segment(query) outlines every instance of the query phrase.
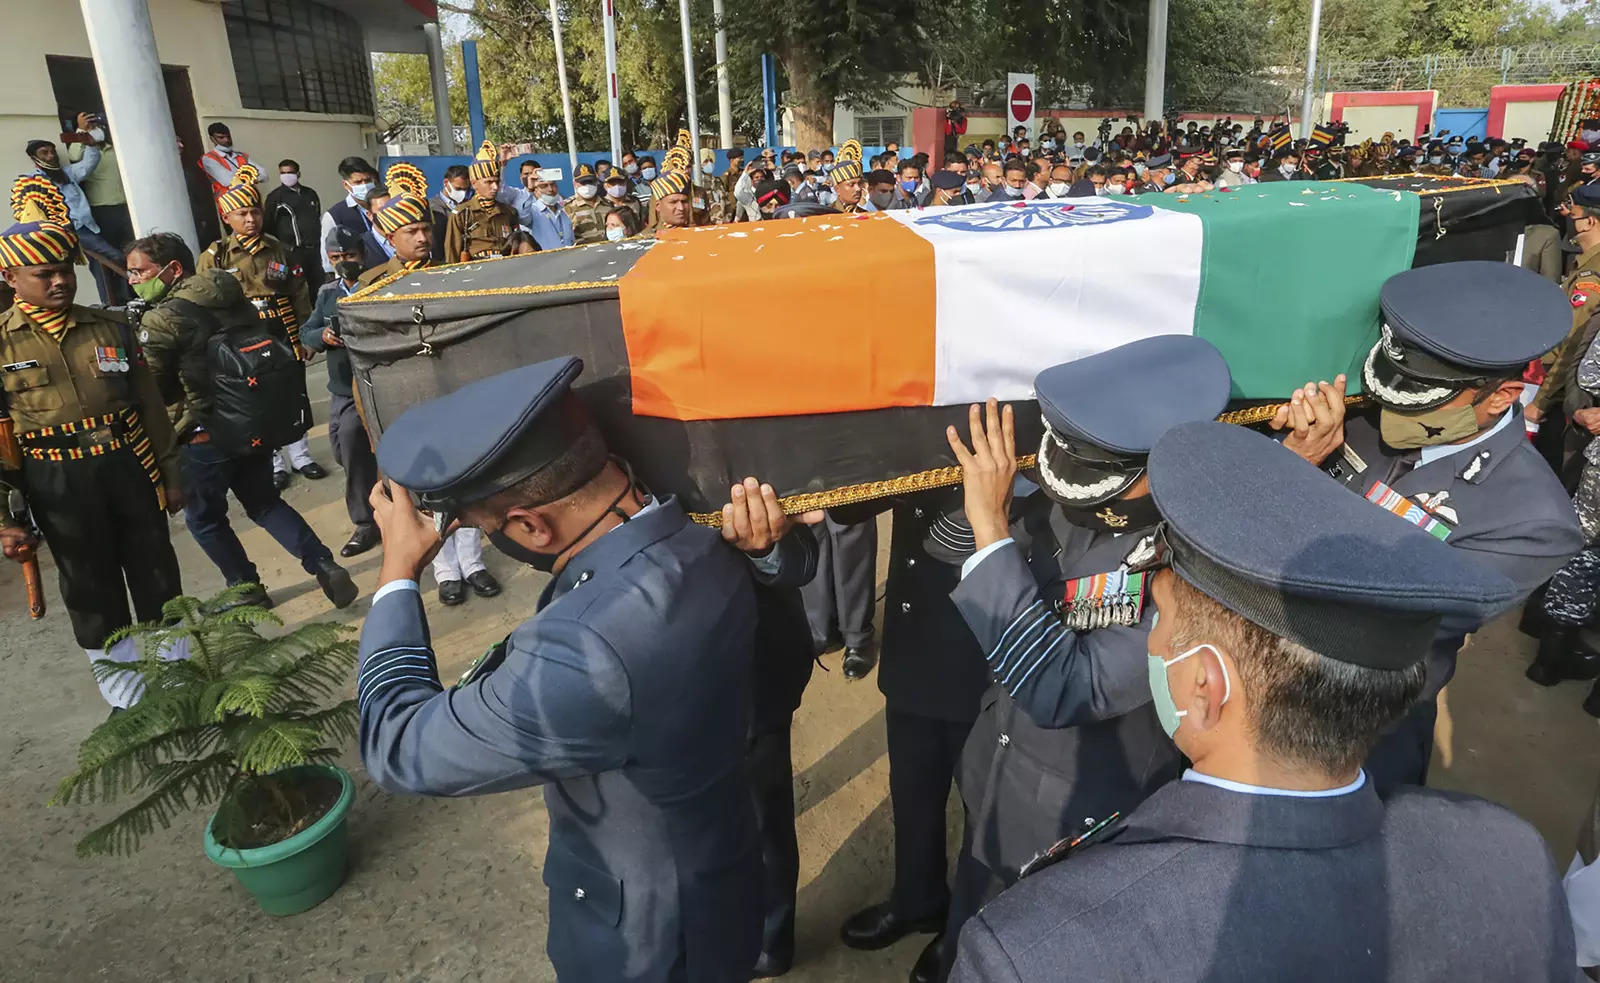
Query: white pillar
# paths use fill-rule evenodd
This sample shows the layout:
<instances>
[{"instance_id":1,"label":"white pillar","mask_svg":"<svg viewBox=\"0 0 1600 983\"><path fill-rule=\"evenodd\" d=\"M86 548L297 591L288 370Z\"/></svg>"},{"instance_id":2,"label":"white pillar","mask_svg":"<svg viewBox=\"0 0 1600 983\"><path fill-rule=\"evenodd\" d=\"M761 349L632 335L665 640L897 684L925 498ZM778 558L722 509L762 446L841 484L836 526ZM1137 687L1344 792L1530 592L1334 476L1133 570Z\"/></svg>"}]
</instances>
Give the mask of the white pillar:
<instances>
[{"instance_id":1,"label":"white pillar","mask_svg":"<svg viewBox=\"0 0 1600 983\"><path fill-rule=\"evenodd\" d=\"M1144 118L1146 123L1162 120L1164 111L1164 90L1169 0L1149 0L1147 47L1147 60L1144 96Z\"/></svg>"},{"instance_id":2,"label":"white pillar","mask_svg":"<svg viewBox=\"0 0 1600 983\"><path fill-rule=\"evenodd\" d=\"M578 164L573 117L568 83L565 68L563 38L557 0L550 0L549 4L560 93L562 102L566 138L568 146L570 170L569 175L575 177Z\"/></svg>"},{"instance_id":3,"label":"white pillar","mask_svg":"<svg viewBox=\"0 0 1600 983\"><path fill-rule=\"evenodd\" d=\"M611 160L614 166L620 167L620 158L622 146L621 133L620 105L617 74L615 15L613 0L601 0L603 19L603 37L605 60L609 131L611 146Z\"/></svg>"},{"instance_id":4,"label":"white pillar","mask_svg":"<svg viewBox=\"0 0 1600 983\"><path fill-rule=\"evenodd\" d=\"M699 155L700 132L698 118L696 89L690 23L690 11L689 0L680 0L680 21L682 40L684 71L686 82L687 121L691 139L691 162L690 177L693 185L700 186L708 183L702 170Z\"/></svg>"},{"instance_id":5,"label":"white pillar","mask_svg":"<svg viewBox=\"0 0 1600 983\"><path fill-rule=\"evenodd\" d=\"M199 247L172 119L146 0L80 0L81 9L133 225L137 235L161 231L178 233L197 254Z\"/></svg>"},{"instance_id":6,"label":"white pillar","mask_svg":"<svg viewBox=\"0 0 1600 983\"><path fill-rule=\"evenodd\" d=\"M1314 86L1320 27L1321 0L1312 0L1304 90L1302 106L1301 137L1309 139L1314 125L1313 114L1315 91Z\"/></svg>"},{"instance_id":7,"label":"white pillar","mask_svg":"<svg viewBox=\"0 0 1600 983\"><path fill-rule=\"evenodd\" d=\"M727 38L724 22L724 0L713 0L712 8L716 24L715 41L716 71L719 119L719 134L721 146L724 150L731 149L733 145L733 126L727 50Z\"/></svg>"},{"instance_id":8,"label":"white pillar","mask_svg":"<svg viewBox=\"0 0 1600 983\"><path fill-rule=\"evenodd\" d=\"M446 65L438 22L434 21L422 25L425 34L438 137L439 154L443 156L456 155L456 150L450 106Z\"/></svg>"}]
</instances>

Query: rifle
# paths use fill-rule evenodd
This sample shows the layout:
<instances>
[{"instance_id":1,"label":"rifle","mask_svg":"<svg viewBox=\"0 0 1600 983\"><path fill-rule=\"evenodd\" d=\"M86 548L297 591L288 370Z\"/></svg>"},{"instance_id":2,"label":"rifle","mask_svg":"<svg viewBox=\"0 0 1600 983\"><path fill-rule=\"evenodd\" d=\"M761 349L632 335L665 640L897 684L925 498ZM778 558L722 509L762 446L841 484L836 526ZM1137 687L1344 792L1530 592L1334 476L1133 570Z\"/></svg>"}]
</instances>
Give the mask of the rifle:
<instances>
[{"instance_id":1,"label":"rifle","mask_svg":"<svg viewBox=\"0 0 1600 983\"><path fill-rule=\"evenodd\" d=\"M30 616L34 620L42 619L47 611L35 544L28 544L19 548L14 559L21 564ZM21 448L15 434L15 425L9 416L0 415L0 470L20 472L22 465ZM20 523L37 535L27 517L27 511L19 490L0 480L0 489L8 494L0 520L8 519Z\"/></svg>"}]
</instances>

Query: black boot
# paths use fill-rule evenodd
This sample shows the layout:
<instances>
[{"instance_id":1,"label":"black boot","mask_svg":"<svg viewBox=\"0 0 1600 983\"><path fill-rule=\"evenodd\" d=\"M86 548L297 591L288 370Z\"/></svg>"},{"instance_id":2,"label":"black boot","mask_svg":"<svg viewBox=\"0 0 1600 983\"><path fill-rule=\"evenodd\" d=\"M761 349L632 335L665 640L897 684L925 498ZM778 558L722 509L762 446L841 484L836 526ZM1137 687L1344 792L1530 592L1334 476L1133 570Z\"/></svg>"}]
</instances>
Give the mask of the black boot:
<instances>
[{"instance_id":1,"label":"black boot","mask_svg":"<svg viewBox=\"0 0 1600 983\"><path fill-rule=\"evenodd\" d=\"M1549 581L1547 581L1533 590L1525 602L1522 615L1519 621L1519 630L1528 636L1539 638L1553 625L1542 608Z\"/></svg>"},{"instance_id":2,"label":"black boot","mask_svg":"<svg viewBox=\"0 0 1600 983\"><path fill-rule=\"evenodd\" d=\"M1541 637L1537 656L1525 672L1526 678L1541 686L1553 686L1566 679L1565 668L1577 643L1577 629L1563 625L1551 625Z\"/></svg>"},{"instance_id":3,"label":"black boot","mask_svg":"<svg viewBox=\"0 0 1600 983\"><path fill-rule=\"evenodd\" d=\"M1600 682L1597 682L1588 695L1582 704L1583 708L1589 715L1600 718Z\"/></svg>"}]
</instances>

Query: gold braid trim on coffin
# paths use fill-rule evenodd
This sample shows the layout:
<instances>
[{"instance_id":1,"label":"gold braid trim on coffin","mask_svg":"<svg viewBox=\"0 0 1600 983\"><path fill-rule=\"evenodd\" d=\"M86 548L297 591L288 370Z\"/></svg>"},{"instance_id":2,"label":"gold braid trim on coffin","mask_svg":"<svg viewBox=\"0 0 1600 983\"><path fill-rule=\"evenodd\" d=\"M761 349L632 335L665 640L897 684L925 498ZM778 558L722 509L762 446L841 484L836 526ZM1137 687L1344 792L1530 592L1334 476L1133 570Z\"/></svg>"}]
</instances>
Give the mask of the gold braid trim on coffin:
<instances>
[{"instance_id":1,"label":"gold braid trim on coffin","mask_svg":"<svg viewBox=\"0 0 1600 983\"><path fill-rule=\"evenodd\" d=\"M1464 182L1454 186L1423 189L1419 190L1405 189L1373 188L1379 191L1403 191L1421 196L1432 196L1482 188L1499 188L1526 184L1517 180L1451 177L1424 174L1417 172L1409 172L1401 174L1375 175L1371 177L1331 179L1326 183L1364 183L1376 180L1415 178L1454 182Z\"/></svg>"},{"instance_id":2,"label":"gold braid trim on coffin","mask_svg":"<svg viewBox=\"0 0 1600 983\"><path fill-rule=\"evenodd\" d=\"M887 480L850 485L831 490L781 497L778 502L787 516L819 509L839 507L891 496L950 487L961 484L963 471L958 465L933 469ZM1271 420L1283 403L1272 403L1223 413L1216 418L1221 422L1243 425L1253 425ZM689 513L690 520L705 526L718 527L722 521L722 512ZM1019 471L1036 466L1036 455L1018 456L1016 464ZM1369 403L1365 395L1352 395L1345 398L1346 407L1360 407Z\"/></svg>"}]
</instances>

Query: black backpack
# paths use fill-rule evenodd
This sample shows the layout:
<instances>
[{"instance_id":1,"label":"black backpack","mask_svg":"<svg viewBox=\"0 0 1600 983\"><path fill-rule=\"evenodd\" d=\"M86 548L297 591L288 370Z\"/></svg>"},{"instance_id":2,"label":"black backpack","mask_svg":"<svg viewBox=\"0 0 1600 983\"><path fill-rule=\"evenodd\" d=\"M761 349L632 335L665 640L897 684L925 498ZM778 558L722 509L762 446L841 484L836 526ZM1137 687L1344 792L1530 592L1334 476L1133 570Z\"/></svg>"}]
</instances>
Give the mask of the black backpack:
<instances>
[{"instance_id":1,"label":"black backpack","mask_svg":"<svg viewBox=\"0 0 1600 983\"><path fill-rule=\"evenodd\" d=\"M287 341L278 320L259 318L253 304L223 311L213 311L179 298L167 302L187 317L210 330L204 342L212 405L203 423L213 445L225 453L240 456L264 450L274 450L300 439L311 426L311 414L304 367Z\"/></svg>"}]
</instances>

